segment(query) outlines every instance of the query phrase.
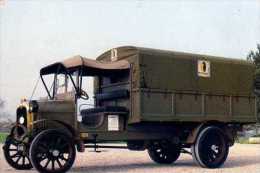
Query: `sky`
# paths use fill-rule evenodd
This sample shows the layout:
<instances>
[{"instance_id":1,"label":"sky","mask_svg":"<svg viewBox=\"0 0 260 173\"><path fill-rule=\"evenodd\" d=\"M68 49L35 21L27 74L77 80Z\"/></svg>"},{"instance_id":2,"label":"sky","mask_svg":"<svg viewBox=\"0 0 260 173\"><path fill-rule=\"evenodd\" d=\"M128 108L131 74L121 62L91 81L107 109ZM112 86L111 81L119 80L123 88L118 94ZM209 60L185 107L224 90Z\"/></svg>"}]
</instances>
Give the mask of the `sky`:
<instances>
[{"instance_id":1,"label":"sky","mask_svg":"<svg viewBox=\"0 0 260 173\"><path fill-rule=\"evenodd\" d=\"M6 110L14 115L17 104L19 104L21 98L30 98L34 86L39 76L39 72L40 68L51 63L76 55L80 55L94 59L99 55L112 48L118 46L129 45L186 52L245 59L249 51L256 49L256 44L260 42L260 0L231 0L227 1L221 0L217 1L205 0L188 0L184 1L164 0L159 1L151 0L133 0L129 1L109 0L88 0L84 1L78 0L71 1L53 0L40 0L36 1L24 0L1 0L0 5L0 97L6 99ZM47 94L40 88L36 93L35 97ZM43 84L39 83L39 87Z\"/></svg>"}]
</instances>

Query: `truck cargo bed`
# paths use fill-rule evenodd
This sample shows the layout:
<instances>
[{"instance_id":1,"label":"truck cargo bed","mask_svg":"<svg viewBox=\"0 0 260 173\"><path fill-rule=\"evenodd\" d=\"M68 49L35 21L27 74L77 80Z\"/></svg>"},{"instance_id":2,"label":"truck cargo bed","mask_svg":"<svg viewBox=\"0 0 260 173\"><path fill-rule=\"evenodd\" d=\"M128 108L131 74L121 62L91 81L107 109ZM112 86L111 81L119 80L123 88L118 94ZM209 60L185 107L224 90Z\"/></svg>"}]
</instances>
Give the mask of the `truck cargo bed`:
<instances>
[{"instance_id":1,"label":"truck cargo bed","mask_svg":"<svg viewBox=\"0 0 260 173\"><path fill-rule=\"evenodd\" d=\"M103 61L112 61L111 56L113 52L117 52L117 60L126 59L131 65L129 80L130 84L129 88L130 94L129 116L128 123L149 122L167 122L171 121L190 122L213 121L245 123L252 123L256 122L259 115L257 112L257 98L254 92L255 73L255 67L253 63L243 60L195 54L135 47L121 47L110 50L96 59Z\"/></svg>"}]
</instances>

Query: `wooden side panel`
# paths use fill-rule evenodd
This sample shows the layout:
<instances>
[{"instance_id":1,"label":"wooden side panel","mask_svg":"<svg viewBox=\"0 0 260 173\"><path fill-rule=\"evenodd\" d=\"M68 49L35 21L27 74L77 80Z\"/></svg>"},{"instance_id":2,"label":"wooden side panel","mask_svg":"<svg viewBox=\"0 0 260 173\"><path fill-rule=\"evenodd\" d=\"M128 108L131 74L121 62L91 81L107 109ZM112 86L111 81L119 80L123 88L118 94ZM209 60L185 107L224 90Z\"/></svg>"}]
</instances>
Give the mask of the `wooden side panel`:
<instances>
[{"instance_id":1,"label":"wooden side panel","mask_svg":"<svg viewBox=\"0 0 260 173\"><path fill-rule=\"evenodd\" d=\"M144 114L149 114L150 116L157 115L164 116L168 116L172 114L172 101L171 94L165 93L158 93L142 92L141 109Z\"/></svg>"},{"instance_id":2,"label":"wooden side panel","mask_svg":"<svg viewBox=\"0 0 260 173\"><path fill-rule=\"evenodd\" d=\"M202 115L202 96L198 94L181 94L176 93L175 96L176 96L175 99L176 115L183 116L198 116Z\"/></svg>"},{"instance_id":3,"label":"wooden side panel","mask_svg":"<svg viewBox=\"0 0 260 173\"><path fill-rule=\"evenodd\" d=\"M140 92L138 91L132 91L131 96L130 94L131 98L130 102L131 108L129 114L128 123L137 123L141 121L140 117L141 115L141 107L140 96Z\"/></svg>"},{"instance_id":4,"label":"wooden side panel","mask_svg":"<svg viewBox=\"0 0 260 173\"><path fill-rule=\"evenodd\" d=\"M255 99L252 97L233 97L233 118L239 118L237 119L244 118L249 118L253 115L255 115Z\"/></svg>"},{"instance_id":5,"label":"wooden side panel","mask_svg":"<svg viewBox=\"0 0 260 173\"><path fill-rule=\"evenodd\" d=\"M209 95L205 96L205 114L208 116L215 116L219 115L224 116L228 118L229 114L230 114L229 109L230 105L229 101L229 97L227 96L216 96Z\"/></svg>"},{"instance_id":6,"label":"wooden side panel","mask_svg":"<svg viewBox=\"0 0 260 173\"><path fill-rule=\"evenodd\" d=\"M140 99L136 100L135 105L140 101L140 114L136 112L134 116L140 115L138 122L143 121L151 121L168 122L173 121L196 122L211 121L234 122L255 122L256 118L255 97L239 97L218 95L214 95L193 93L164 92L160 91L155 91L143 90L140 95ZM134 107L135 110L138 107Z\"/></svg>"}]
</instances>

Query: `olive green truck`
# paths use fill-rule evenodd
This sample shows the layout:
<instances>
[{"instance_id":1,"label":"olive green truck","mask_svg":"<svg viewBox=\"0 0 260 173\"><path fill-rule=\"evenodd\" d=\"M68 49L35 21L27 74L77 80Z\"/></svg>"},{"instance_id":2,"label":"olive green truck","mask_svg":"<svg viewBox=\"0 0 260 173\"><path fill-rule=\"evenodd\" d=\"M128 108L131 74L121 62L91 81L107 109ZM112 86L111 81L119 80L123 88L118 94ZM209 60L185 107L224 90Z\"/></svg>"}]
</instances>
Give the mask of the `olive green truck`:
<instances>
[{"instance_id":1,"label":"olive green truck","mask_svg":"<svg viewBox=\"0 0 260 173\"><path fill-rule=\"evenodd\" d=\"M258 97L260 86L260 79L255 73L255 65L248 61L210 56L152 49L129 46L113 48L101 55L95 60L77 56L43 67L40 71L40 77L48 96L35 100L22 100L17 109L17 120L8 137L3 148L5 157L8 163L16 169L29 169L33 167L42 173L59 173L68 171L72 166L75 159L76 151L82 152L87 148L92 148L97 152L102 148L112 148L136 150L146 150L153 161L162 164L170 164L176 161L182 152L191 154L198 165L208 168L217 168L223 165L228 155L229 149L234 143L238 131L242 130L243 125L256 123L260 120ZM113 145L104 145L104 143L112 143L120 141L127 144L123 146ZM94 91L90 98L89 82L93 81ZM94 105L89 105L88 99L92 99Z\"/></svg>"}]
</instances>

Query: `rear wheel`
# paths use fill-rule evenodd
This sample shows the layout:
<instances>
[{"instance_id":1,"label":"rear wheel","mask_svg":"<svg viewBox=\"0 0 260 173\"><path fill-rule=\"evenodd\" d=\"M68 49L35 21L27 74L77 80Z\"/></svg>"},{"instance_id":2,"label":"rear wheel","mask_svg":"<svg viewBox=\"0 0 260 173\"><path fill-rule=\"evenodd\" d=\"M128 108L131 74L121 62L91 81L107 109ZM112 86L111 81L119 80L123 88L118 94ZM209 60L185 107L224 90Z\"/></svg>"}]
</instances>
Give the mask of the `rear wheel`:
<instances>
[{"instance_id":1,"label":"rear wheel","mask_svg":"<svg viewBox=\"0 0 260 173\"><path fill-rule=\"evenodd\" d=\"M193 158L200 166L208 168L217 168L223 165L226 160L228 155L229 149L228 143L224 133L223 132L220 128L212 126L211 126L202 130L198 136L198 137L195 143L192 147L191 149Z\"/></svg>"},{"instance_id":2,"label":"rear wheel","mask_svg":"<svg viewBox=\"0 0 260 173\"><path fill-rule=\"evenodd\" d=\"M159 142L153 142L148 149L148 153L151 159L155 162L161 164L170 164L174 162L179 158L181 150L179 146L171 143L169 142L157 141Z\"/></svg>"},{"instance_id":3,"label":"rear wheel","mask_svg":"<svg viewBox=\"0 0 260 173\"><path fill-rule=\"evenodd\" d=\"M3 148L5 158L9 165L18 170L27 170L32 168L28 153L29 148L28 144L20 142L16 140L10 136L8 136L4 145Z\"/></svg>"},{"instance_id":4,"label":"rear wheel","mask_svg":"<svg viewBox=\"0 0 260 173\"><path fill-rule=\"evenodd\" d=\"M76 153L74 144L72 139L65 133L59 130L45 130L37 135L33 141L30 148L30 158L32 161L33 166L40 172L43 173L63 173L69 170L72 166L74 162Z\"/></svg>"}]
</instances>

